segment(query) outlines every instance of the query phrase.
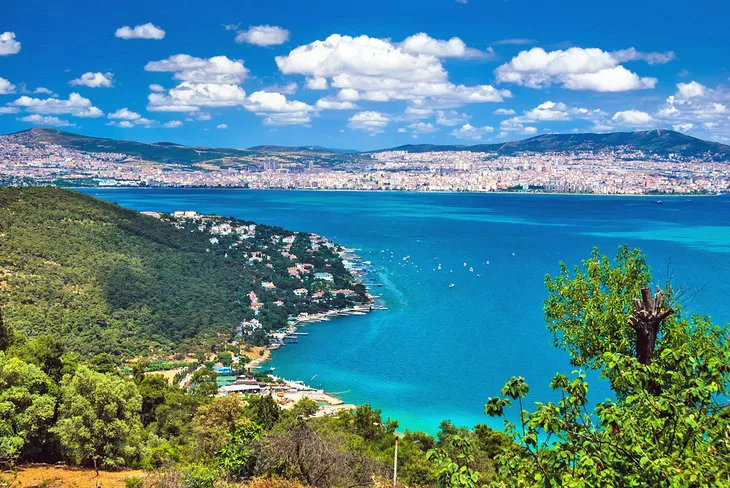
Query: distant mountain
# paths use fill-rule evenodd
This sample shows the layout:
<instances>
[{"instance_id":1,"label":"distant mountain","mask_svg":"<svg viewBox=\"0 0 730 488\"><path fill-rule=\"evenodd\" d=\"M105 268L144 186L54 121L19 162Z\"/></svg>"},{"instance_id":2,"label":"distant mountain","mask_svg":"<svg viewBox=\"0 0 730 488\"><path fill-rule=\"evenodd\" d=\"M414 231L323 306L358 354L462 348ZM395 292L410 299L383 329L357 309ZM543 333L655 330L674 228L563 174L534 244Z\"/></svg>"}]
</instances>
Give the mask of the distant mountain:
<instances>
[{"instance_id":1,"label":"distant mountain","mask_svg":"<svg viewBox=\"0 0 730 488\"><path fill-rule=\"evenodd\" d=\"M168 142L154 143L150 144L132 141L93 137L85 136L48 128L36 128L11 134L9 136L21 136L25 144L56 144L68 148L89 152L109 152L122 153L145 160L166 163L172 162L194 164L224 158L238 158L253 154L253 151L235 149L203 147L199 146L186 146Z\"/></svg>"},{"instance_id":2,"label":"distant mountain","mask_svg":"<svg viewBox=\"0 0 730 488\"><path fill-rule=\"evenodd\" d=\"M268 145L259 145L247 148L247 150L259 153L280 153L289 154L298 153L303 154L310 153L323 155L332 154L355 154L361 152L356 150L327 148L316 146L290 146Z\"/></svg>"},{"instance_id":3,"label":"distant mountain","mask_svg":"<svg viewBox=\"0 0 730 488\"><path fill-rule=\"evenodd\" d=\"M107 152L120 153L152 162L189 164L212 163L226 164L234 162L257 165L268 155L275 155L294 158L309 157L324 165L336 164L341 159L356 155L359 151L332 149L315 146L298 146L260 145L245 149L217 148L202 146L187 146L171 142L142 143L133 141L91 137L48 128L35 128L2 136L12 138L26 145L56 144L68 148L88 152Z\"/></svg>"},{"instance_id":4,"label":"distant mountain","mask_svg":"<svg viewBox=\"0 0 730 488\"><path fill-rule=\"evenodd\" d=\"M496 144L464 145L405 145L383 150L392 150L413 152L450 151L495 152L501 154L512 154L520 152L536 152L587 151L608 150L621 147L629 147L651 153L665 155L671 153L679 154L683 156L700 156L708 153L721 158L730 160L730 146L700 139L674 131L662 129L644 131L607 133L603 134L592 133L572 134L545 134L523 140Z\"/></svg>"}]
</instances>

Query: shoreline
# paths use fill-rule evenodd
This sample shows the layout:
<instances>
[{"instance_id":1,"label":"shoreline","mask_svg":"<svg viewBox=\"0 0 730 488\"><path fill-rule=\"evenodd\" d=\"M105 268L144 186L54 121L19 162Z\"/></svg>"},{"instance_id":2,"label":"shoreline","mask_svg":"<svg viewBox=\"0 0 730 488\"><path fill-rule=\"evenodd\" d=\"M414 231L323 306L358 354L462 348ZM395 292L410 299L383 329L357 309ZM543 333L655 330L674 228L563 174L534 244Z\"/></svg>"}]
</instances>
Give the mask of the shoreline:
<instances>
[{"instance_id":1,"label":"shoreline","mask_svg":"<svg viewBox=\"0 0 730 488\"><path fill-rule=\"evenodd\" d=\"M726 193L662 193L652 194L610 193L559 192L519 191L482 191L466 190L462 191L432 190L384 190L362 189L334 189L312 188L250 188L235 186L226 187L218 186L159 186L155 187L145 186L105 186L101 187L87 186L64 186L63 188L73 190L127 190L131 189L148 190L175 190L204 190L263 191L281 191L292 192L296 191L313 192L369 193L400 194L436 194L455 195L459 194L478 195L533 195L548 196L553 195L583 197L625 197L652 198L705 197L716 197L726 195Z\"/></svg>"},{"instance_id":2,"label":"shoreline","mask_svg":"<svg viewBox=\"0 0 730 488\"><path fill-rule=\"evenodd\" d=\"M274 352L285 345L293 346L297 343L283 343L283 336L300 335L306 336L307 332L299 332L299 328L306 325L328 321L333 318L346 317L356 315L365 315L376 310L388 310L383 304L375 302L380 296L373 296L368 290L367 295L369 302L344 308L330 310L314 314L301 314L297 317L281 332L277 332L274 336L280 336L280 342L274 347L269 346L265 347L266 353L262 356L247 363L245 368L248 370L261 368L265 363L273 359ZM355 409L357 405L346 403L334 393L329 393L321 388L315 388L298 379L288 379L269 373L273 378L283 381L286 386L293 390L278 397L290 402L295 402L303 398L309 398L319 403L327 403L328 407L322 405L315 416L330 415L346 410ZM365 263L360 256L356 254L354 249L342 246L342 250L338 253L353 277L361 284L367 286L364 279L373 272L368 266L358 267L352 264L354 262Z\"/></svg>"}]
</instances>

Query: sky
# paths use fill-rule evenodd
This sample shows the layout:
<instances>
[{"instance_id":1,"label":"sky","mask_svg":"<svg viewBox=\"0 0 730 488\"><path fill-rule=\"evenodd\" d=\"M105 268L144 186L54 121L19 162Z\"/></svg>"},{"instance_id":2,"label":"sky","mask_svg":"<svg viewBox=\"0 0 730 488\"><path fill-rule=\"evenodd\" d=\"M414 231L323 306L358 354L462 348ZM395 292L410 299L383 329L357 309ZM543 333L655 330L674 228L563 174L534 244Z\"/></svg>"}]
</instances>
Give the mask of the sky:
<instances>
[{"instance_id":1,"label":"sky","mask_svg":"<svg viewBox=\"0 0 730 488\"><path fill-rule=\"evenodd\" d=\"M0 7L0 134L43 125L86 135L153 142L169 141L190 145L245 147L262 144L299 145L368 150L407 144L476 144L522 139L544 133L605 132L665 128L730 144L730 41L726 32L730 1L653 1L403 0L352 2L286 0L205 2L130 0L124 2L7 0Z\"/></svg>"}]
</instances>

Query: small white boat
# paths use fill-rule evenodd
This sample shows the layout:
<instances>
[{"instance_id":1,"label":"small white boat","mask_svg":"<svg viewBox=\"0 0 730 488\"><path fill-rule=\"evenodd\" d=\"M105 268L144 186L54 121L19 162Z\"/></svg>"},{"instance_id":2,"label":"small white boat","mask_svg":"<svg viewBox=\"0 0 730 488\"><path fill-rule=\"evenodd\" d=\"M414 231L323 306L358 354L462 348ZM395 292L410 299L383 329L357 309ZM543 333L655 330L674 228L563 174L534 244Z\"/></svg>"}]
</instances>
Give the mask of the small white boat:
<instances>
[{"instance_id":1,"label":"small white boat","mask_svg":"<svg viewBox=\"0 0 730 488\"><path fill-rule=\"evenodd\" d=\"M455 286L455 284L454 283L450 283L448 286L450 287L448 288L454 288Z\"/></svg>"}]
</instances>

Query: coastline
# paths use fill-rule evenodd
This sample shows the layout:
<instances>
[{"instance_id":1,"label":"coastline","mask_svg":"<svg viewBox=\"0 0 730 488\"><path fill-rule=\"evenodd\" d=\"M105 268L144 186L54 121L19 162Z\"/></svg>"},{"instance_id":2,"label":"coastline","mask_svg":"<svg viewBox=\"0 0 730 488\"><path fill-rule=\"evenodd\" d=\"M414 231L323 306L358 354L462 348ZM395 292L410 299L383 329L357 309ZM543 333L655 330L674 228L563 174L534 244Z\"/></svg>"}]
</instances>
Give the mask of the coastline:
<instances>
[{"instance_id":1,"label":"coastline","mask_svg":"<svg viewBox=\"0 0 730 488\"><path fill-rule=\"evenodd\" d=\"M726 193L658 193L654 194L608 193L562 192L520 191L480 191L466 190L462 191L432 190L389 190L355 189L295 188L251 188L236 186L223 187L219 186L157 186L153 187L147 186L64 186L63 188L74 190L123 190L127 189L148 190L155 190L159 189L168 190L178 189L183 190L208 190L249 191L255 192L278 191L295 192L297 191L319 193L335 192L346 193L419 194L436 194L455 195L459 194L474 195L533 195L548 196L553 195L583 197L621 197L652 198L705 197L718 197Z\"/></svg>"},{"instance_id":2,"label":"coastline","mask_svg":"<svg viewBox=\"0 0 730 488\"><path fill-rule=\"evenodd\" d=\"M332 319L354 315L362 315L379 310L388 310L383 304L375 302L381 296L372 294L367 291L368 303L361 304L314 314L302 314L292 320L283 332L279 332L274 335L281 338L275 347L269 346L264 348L266 352L246 365L247 370L262 368L264 364L273 359L274 352L285 345L296 346L296 343L283 343L283 336L306 336L306 332L298 331L303 326L328 321ZM283 382L291 390L285 393L281 392L277 393L278 398L286 402L281 406L285 408L303 398L308 398L320 404L320 408L315 416L332 415L341 411L354 409L358 405L346 403L334 393L330 393L322 389L315 388L308 385L302 380L285 378L270 374L274 378ZM372 271L366 263L353 249L342 247L342 250L338 252L348 270L359 283L368 286L367 279ZM255 349L250 347L247 351ZM326 402L327 406L321 405Z\"/></svg>"}]
</instances>

